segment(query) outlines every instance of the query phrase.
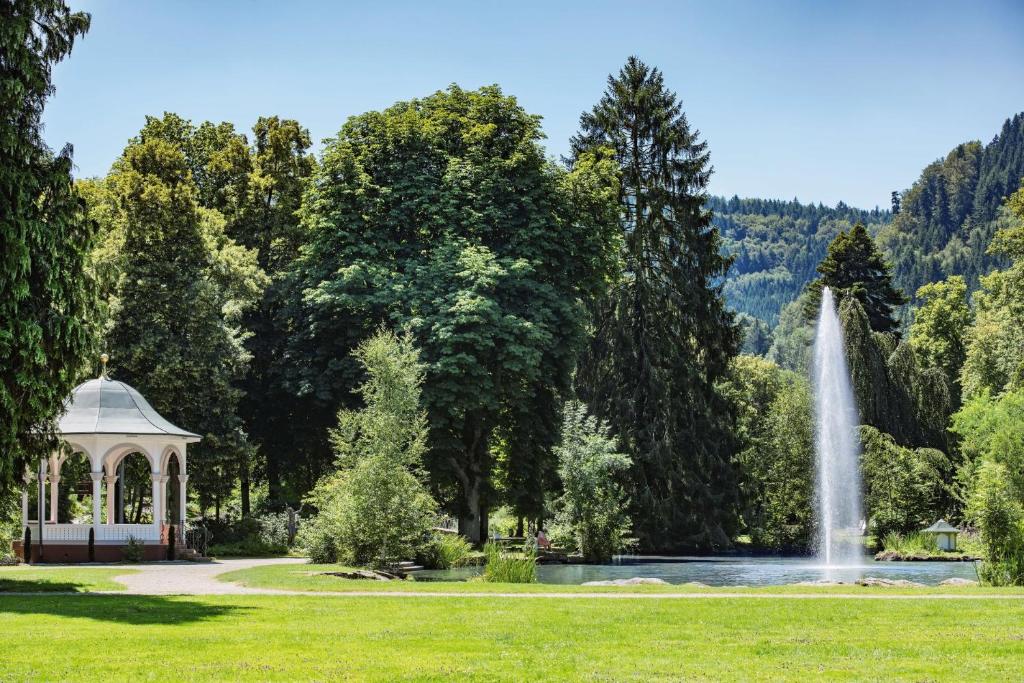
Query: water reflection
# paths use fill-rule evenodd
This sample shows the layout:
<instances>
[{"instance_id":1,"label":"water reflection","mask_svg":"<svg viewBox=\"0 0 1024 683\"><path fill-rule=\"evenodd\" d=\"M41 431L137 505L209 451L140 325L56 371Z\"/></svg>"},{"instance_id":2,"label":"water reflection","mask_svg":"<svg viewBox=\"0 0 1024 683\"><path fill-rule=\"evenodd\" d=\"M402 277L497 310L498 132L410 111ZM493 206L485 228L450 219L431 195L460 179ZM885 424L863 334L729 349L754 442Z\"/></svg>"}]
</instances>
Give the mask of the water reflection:
<instances>
[{"instance_id":1,"label":"water reflection","mask_svg":"<svg viewBox=\"0 0 1024 683\"><path fill-rule=\"evenodd\" d=\"M570 585L593 581L648 577L659 578L673 584L700 582L711 586L760 585L778 585L803 582L826 581L852 582L862 578L900 579L933 585L949 578L977 579L974 564L969 562L876 562L868 558L861 564L853 566L831 567L823 565L815 559L703 557L699 558L622 559L611 565L542 565L537 569L540 583ZM480 567L417 572L419 578L438 580L465 580L480 573Z\"/></svg>"}]
</instances>

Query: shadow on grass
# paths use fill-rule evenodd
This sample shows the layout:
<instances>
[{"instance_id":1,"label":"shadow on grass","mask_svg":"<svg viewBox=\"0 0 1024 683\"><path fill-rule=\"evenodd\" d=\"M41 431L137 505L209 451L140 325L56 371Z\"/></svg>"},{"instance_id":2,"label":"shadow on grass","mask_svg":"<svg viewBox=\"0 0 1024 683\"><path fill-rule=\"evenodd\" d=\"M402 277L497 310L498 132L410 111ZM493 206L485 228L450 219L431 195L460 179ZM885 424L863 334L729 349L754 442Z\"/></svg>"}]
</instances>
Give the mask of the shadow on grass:
<instances>
[{"instance_id":1,"label":"shadow on grass","mask_svg":"<svg viewBox=\"0 0 1024 683\"><path fill-rule=\"evenodd\" d=\"M7 593L31 593L44 592L67 593L71 592L82 593L94 590L93 584L62 581L53 581L43 578L30 578L26 579L3 577L0 580L0 595Z\"/></svg>"},{"instance_id":2,"label":"shadow on grass","mask_svg":"<svg viewBox=\"0 0 1024 683\"><path fill-rule=\"evenodd\" d=\"M158 624L169 625L192 623L252 612L253 608L228 605L218 605L181 597L173 598L166 596L92 594L84 593L77 595L4 595L0 592L0 622L4 615L45 615L140 625ZM75 584L50 584L68 586Z\"/></svg>"}]
</instances>

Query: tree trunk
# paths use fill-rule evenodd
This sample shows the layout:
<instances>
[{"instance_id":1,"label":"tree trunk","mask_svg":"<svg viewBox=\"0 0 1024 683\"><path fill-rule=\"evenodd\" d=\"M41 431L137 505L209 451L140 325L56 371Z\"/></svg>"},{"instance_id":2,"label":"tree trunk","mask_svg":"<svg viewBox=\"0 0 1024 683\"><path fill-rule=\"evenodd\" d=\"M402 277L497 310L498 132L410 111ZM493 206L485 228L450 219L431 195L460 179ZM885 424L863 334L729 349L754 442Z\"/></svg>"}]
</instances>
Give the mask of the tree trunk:
<instances>
[{"instance_id":1,"label":"tree trunk","mask_svg":"<svg viewBox=\"0 0 1024 683\"><path fill-rule=\"evenodd\" d=\"M243 517L249 517L251 512L250 497L250 482L248 457L246 454L243 458L240 464L240 486L241 508L241 513Z\"/></svg>"},{"instance_id":2,"label":"tree trunk","mask_svg":"<svg viewBox=\"0 0 1024 683\"><path fill-rule=\"evenodd\" d=\"M464 496L464 508L459 517L459 533L465 537L475 546L480 545L482 536L481 531L483 527L481 517L480 494L480 483L479 478L473 476L465 487Z\"/></svg>"}]
</instances>

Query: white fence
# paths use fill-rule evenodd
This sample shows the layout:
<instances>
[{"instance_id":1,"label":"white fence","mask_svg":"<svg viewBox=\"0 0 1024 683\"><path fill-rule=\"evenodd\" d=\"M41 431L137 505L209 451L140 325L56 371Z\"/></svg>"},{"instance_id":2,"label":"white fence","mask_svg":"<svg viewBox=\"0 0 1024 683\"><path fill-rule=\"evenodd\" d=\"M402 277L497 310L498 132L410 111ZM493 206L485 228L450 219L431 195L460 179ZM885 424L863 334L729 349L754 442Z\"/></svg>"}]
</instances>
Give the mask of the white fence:
<instances>
[{"instance_id":1,"label":"white fence","mask_svg":"<svg viewBox=\"0 0 1024 683\"><path fill-rule=\"evenodd\" d=\"M127 542L130 537L142 541L159 541L161 537L161 529L153 524L117 524L109 525L103 524L96 527L95 539L96 543ZM43 523L43 541L74 543L87 543L91 526L86 524L57 524ZM30 521L27 526L31 531L33 538L37 537L39 530L39 523Z\"/></svg>"}]
</instances>

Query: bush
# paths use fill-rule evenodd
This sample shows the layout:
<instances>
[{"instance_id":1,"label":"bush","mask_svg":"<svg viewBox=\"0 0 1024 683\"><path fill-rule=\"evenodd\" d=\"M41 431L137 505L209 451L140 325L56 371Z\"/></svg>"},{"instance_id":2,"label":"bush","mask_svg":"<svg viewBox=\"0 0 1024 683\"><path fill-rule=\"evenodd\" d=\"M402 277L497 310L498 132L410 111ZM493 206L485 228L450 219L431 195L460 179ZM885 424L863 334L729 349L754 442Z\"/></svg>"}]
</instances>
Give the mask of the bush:
<instances>
[{"instance_id":1,"label":"bush","mask_svg":"<svg viewBox=\"0 0 1024 683\"><path fill-rule=\"evenodd\" d=\"M144 543L133 536L129 536L126 544L123 549L123 554L125 561L133 563L141 562L144 558Z\"/></svg>"},{"instance_id":2,"label":"bush","mask_svg":"<svg viewBox=\"0 0 1024 683\"><path fill-rule=\"evenodd\" d=\"M458 534L434 533L429 541L423 547L420 552L420 561L426 567L432 569L448 569L465 565L468 561L472 553L472 546L465 538Z\"/></svg>"},{"instance_id":3,"label":"bush","mask_svg":"<svg viewBox=\"0 0 1024 683\"><path fill-rule=\"evenodd\" d=\"M483 547L486 560L482 579L487 582L498 583L537 583L537 566L535 552L530 548L521 553L508 553L501 550L497 544L488 543Z\"/></svg>"},{"instance_id":4,"label":"bush","mask_svg":"<svg viewBox=\"0 0 1024 683\"><path fill-rule=\"evenodd\" d=\"M215 544L208 546L206 554L213 557L270 557L288 554L287 546L269 544L258 538L250 538L239 542Z\"/></svg>"},{"instance_id":5,"label":"bush","mask_svg":"<svg viewBox=\"0 0 1024 683\"><path fill-rule=\"evenodd\" d=\"M1014 494L1010 476L1005 465L986 460L978 467L968 502L968 513L977 525L986 549L986 558L979 570L979 575L983 582L996 586L1024 586L1024 507Z\"/></svg>"},{"instance_id":6,"label":"bush","mask_svg":"<svg viewBox=\"0 0 1024 683\"><path fill-rule=\"evenodd\" d=\"M564 538L589 561L600 562L610 560L613 555L628 547L631 522L627 512L628 500L618 477L632 464L629 457L617 451L607 425L586 414L586 406L574 400L566 405L560 444L554 448L559 463L558 472L563 484L563 494L556 503L554 536Z\"/></svg>"},{"instance_id":7,"label":"bush","mask_svg":"<svg viewBox=\"0 0 1024 683\"><path fill-rule=\"evenodd\" d=\"M300 535L300 542L315 562L333 562L384 567L415 557L429 536L436 514L436 504L418 477L427 440L426 416L419 407L420 391L424 370L409 335L401 337L383 329L361 344L354 354L365 368L368 379L359 389L366 406L360 411L343 410L338 413L338 428L330 433L337 456L338 471L321 479L306 500L318 509L318 514L304 523Z\"/></svg>"},{"instance_id":8,"label":"bush","mask_svg":"<svg viewBox=\"0 0 1024 683\"><path fill-rule=\"evenodd\" d=\"M321 481L308 498L319 510L317 515L304 523L299 535L300 542L314 562L329 563L338 562L360 566L387 567L415 557L429 535L436 512L436 505L421 482L403 466L391 463L380 457L370 457L359 462L350 470L337 473Z\"/></svg>"}]
</instances>

